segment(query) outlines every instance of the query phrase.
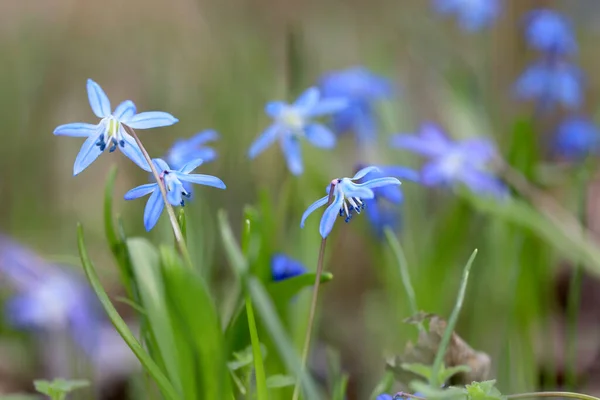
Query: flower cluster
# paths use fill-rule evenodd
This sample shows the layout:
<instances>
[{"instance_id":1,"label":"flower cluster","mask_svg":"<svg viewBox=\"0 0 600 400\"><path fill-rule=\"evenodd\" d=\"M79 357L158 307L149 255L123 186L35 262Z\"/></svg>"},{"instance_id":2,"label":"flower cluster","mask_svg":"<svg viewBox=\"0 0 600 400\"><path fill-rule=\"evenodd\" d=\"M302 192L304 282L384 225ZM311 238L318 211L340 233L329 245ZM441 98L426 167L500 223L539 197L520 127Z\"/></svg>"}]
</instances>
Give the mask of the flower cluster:
<instances>
[{"instance_id":1,"label":"flower cluster","mask_svg":"<svg viewBox=\"0 0 600 400\"><path fill-rule=\"evenodd\" d=\"M480 30L490 24L499 16L501 9L501 0L433 0L434 10L442 15L454 15L457 19L461 28L466 31L471 32Z\"/></svg>"}]
</instances>

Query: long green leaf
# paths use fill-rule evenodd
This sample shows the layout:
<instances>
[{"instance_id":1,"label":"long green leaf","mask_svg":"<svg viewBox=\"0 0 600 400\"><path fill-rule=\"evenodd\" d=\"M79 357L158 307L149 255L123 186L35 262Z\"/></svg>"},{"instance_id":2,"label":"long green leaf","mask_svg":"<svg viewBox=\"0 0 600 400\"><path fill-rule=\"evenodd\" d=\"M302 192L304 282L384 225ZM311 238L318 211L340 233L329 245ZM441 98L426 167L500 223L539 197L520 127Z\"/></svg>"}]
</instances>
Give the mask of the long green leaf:
<instances>
[{"instance_id":1,"label":"long green leaf","mask_svg":"<svg viewBox=\"0 0 600 400\"><path fill-rule=\"evenodd\" d=\"M86 275L93 289L114 326L117 331L128 345L152 378L154 379L166 399L171 400L180 400L181 398L169 380L141 346L112 304L100 282L93 265L87 253L84 242L83 229L80 223L78 226L78 247L83 267Z\"/></svg>"}]
</instances>

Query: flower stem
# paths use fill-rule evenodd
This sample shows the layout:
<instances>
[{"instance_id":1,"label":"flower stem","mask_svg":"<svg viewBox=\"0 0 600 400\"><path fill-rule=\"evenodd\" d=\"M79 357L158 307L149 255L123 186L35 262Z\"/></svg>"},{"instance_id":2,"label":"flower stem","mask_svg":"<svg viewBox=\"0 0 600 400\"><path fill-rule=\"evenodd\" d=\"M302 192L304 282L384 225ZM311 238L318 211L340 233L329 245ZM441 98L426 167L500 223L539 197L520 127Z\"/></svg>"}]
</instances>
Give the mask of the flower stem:
<instances>
[{"instance_id":1,"label":"flower stem","mask_svg":"<svg viewBox=\"0 0 600 400\"><path fill-rule=\"evenodd\" d=\"M584 400L600 400L599 398L589 395L570 392L534 392L530 393L515 394L506 396L507 399L533 398L540 397L557 397L555 398L561 397L572 398Z\"/></svg>"},{"instance_id":2,"label":"flower stem","mask_svg":"<svg viewBox=\"0 0 600 400\"><path fill-rule=\"evenodd\" d=\"M193 270L193 267L185 241L184 236L181 230L172 205L168 201L166 188L149 154L133 129L127 125L123 125L125 130L134 138L140 149L145 159L148 163L152 173L157 183L163 199L172 227L176 243L179 251L184 261L189 268Z\"/></svg>"},{"instance_id":3,"label":"flower stem","mask_svg":"<svg viewBox=\"0 0 600 400\"><path fill-rule=\"evenodd\" d=\"M310 348L310 344L318 299L318 295L323 267L324 258L326 243L326 237L322 239L318 258L316 275L313 290L309 313L308 324L306 331L303 349L301 356L301 366L303 372L306 368L306 365ZM297 378L292 399L294 400L298 400L300 392L300 380ZM328 206L333 202L334 184L331 184L329 194L327 206Z\"/></svg>"}]
</instances>

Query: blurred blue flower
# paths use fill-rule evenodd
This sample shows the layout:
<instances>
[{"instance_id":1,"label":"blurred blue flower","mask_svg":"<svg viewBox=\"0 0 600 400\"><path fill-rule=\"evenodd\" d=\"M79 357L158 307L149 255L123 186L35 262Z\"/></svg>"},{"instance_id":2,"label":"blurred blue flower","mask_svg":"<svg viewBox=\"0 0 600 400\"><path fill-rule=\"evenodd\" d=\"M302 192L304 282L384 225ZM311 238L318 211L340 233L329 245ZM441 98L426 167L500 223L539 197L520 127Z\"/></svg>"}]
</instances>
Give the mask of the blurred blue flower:
<instances>
[{"instance_id":1,"label":"blurred blue flower","mask_svg":"<svg viewBox=\"0 0 600 400\"><path fill-rule=\"evenodd\" d=\"M283 254L276 254L271 258L271 263L272 279L276 282L304 274L307 271L304 265L298 261L291 258Z\"/></svg>"},{"instance_id":2,"label":"blurred blue flower","mask_svg":"<svg viewBox=\"0 0 600 400\"><path fill-rule=\"evenodd\" d=\"M420 182L428 186L451 186L461 183L467 186L474 192L480 194L488 194L503 197L507 194L507 189L503 183L488 170L488 165L496 156L495 146L488 139L468 139L456 142L452 141L444 135L440 127L432 123L423 123L417 135L408 135L398 134L393 136L391 142L392 146L414 152L428 158L428 162L422 168Z\"/></svg>"},{"instance_id":3,"label":"blurred blue flower","mask_svg":"<svg viewBox=\"0 0 600 400\"><path fill-rule=\"evenodd\" d=\"M301 227L304 227L305 220L312 212L328 203L330 189L333 185L333 202L328 206L323 215L320 224L319 232L323 238L327 237L331 231L335 222L337 216L345 217L345 222L350 222L354 212L360 214L365 207L364 200L373 199L375 196L373 189L384 187L390 185L401 185L400 181L396 178L392 177L381 177L358 183L352 182L363 179L368 173L378 171L378 168L372 166L364 168L359 171L351 178L347 178L334 179L326 189L327 195L310 205L303 215L301 221Z\"/></svg>"},{"instance_id":4,"label":"blurred blue flower","mask_svg":"<svg viewBox=\"0 0 600 400\"><path fill-rule=\"evenodd\" d=\"M433 0L433 4L435 11L443 15L455 15L462 29L470 32L477 31L489 25L499 16L501 9L501 4L500 0Z\"/></svg>"},{"instance_id":5,"label":"blurred blue flower","mask_svg":"<svg viewBox=\"0 0 600 400\"><path fill-rule=\"evenodd\" d=\"M126 132L122 125L126 125L135 129L147 129L172 125L179 121L168 113L155 111L136 113L136 105L130 100L120 103L111 114L111 105L108 98L100 86L89 78L87 84L88 99L93 112L101 120L98 124L78 123L72 123L59 126L54 130L54 134L58 135L87 138L75 160L74 167L74 175L78 174L90 165L108 146L111 153L118 148L124 154L143 169L147 169L147 163L133 137Z\"/></svg>"},{"instance_id":6,"label":"blurred blue flower","mask_svg":"<svg viewBox=\"0 0 600 400\"><path fill-rule=\"evenodd\" d=\"M574 53L577 49L577 44L572 31L570 24L562 14L556 11L548 9L538 9L527 14L526 18L527 26L525 32L528 43L534 48L545 53L555 55Z\"/></svg>"},{"instance_id":7,"label":"blurred blue flower","mask_svg":"<svg viewBox=\"0 0 600 400\"><path fill-rule=\"evenodd\" d=\"M377 123L373 103L379 100L390 98L395 91L392 82L388 79L375 74L363 66L356 66L342 70L329 72L320 79L320 86L324 98L347 98L349 102L347 107L333 114L333 128L338 133L353 132L359 142L369 141L375 139L377 130Z\"/></svg>"},{"instance_id":8,"label":"blurred blue flower","mask_svg":"<svg viewBox=\"0 0 600 400\"><path fill-rule=\"evenodd\" d=\"M555 144L557 153L566 158L571 159L581 159L591 154L597 154L600 150L600 129L590 120L583 117L569 117L558 126Z\"/></svg>"},{"instance_id":9,"label":"blurred blue flower","mask_svg":"<svg viewBox=\"0 0 600 400\"><path fill-rule=\"evenodd\" d=\"M393 400L393 396L389 394L385 394L385 393L383 394L379 394L381 395L377 396L376 400Z\"/></svg>"},{"instance_id":10,"label":"blurred blue flower","mask_svg":"<svg viewBox=\"0 0 600 400\"><path fill-rule=\"evenodd\" d=\"M185 182L210 186L222 189L226 188L225 184L218 178L210 175L196 174L189 174L202 164L202 159L197 159L189 162L180 168L175 170L170 168L164 160L158 158L153 160L155 166L167 190L167 198L170 204L174 206L184 206L185 202L183 197L190 197L190 193L185 188L183 184ZM146 195L151 194L146 205L144 213L144 225L147 231L150 231L156 224L163 210L164 206L158 183L151 183L138 186L128 191L123 197L127 200L132 200Z\"/></svg>"},{"instance_id":11,"label":"blurred blue flower","mask_svg":"<svg viewBox=\"0 0 600 400\"><path fill-rule=\"evenodd\" d=\"M583 75L580 69L574 65L564 61L554 60L543 60L528 67L518 80L515 87L516 94L519 98L527 100L536 100L542 108L546 110L551 108L557 103L561 104L568 109L575 109L579 107L582 101L583 93Z\"/></svg>"},{"instance_id":12,"label":"blurred blue flower","mask_svg":"<svg viewBox=\"0 0 600 400\"><path fill-rule=\"evenodd\" d=\"M216 151L209 147L203 146L208 142L217 140L219 136L217 132L213 130L205 130L187 139L178 139L169 150L165 158L167 163L174 169L178 169L189 162L198 159L202 159L205 163L213 161L217 156Z\"/></svg>"},{"instance_id":13,"label":"blurred blue flower","mask_svg":"<svg viewBox=\"0 0 600 400\"><path fill-rule=\"evenodd\" d=\"M308 88L292 105L281 101L268 102L264 110L274 121L253 143L248 152L250 159L254 159L278 138L289 169L295 176L303 173L303 163L301 155L300 138L304 137L315 146L323 148L333 148L336 143L336 137L328 128L321 124L313 122L313 118L337 112L348 106L348 100L339 98L322 99L318 88Z\"/></svg>"}]
</instances>

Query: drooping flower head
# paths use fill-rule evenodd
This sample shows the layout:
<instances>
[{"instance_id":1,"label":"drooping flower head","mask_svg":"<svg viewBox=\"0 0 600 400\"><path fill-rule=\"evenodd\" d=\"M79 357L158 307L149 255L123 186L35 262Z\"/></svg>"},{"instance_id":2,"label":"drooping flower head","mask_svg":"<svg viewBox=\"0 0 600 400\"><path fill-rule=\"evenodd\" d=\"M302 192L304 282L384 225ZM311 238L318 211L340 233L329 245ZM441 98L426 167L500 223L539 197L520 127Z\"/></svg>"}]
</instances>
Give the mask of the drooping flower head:
<instances>
[{"instance_id":1,"label":"drooping flower head","mask_svg":"<svg viewBox=\"0 0 600 400\"><path fill-rule=\"evenodd\" d=\"M204 130L187 139L180 139L174 142L174 143L167 153L165 158L167 163L174 169L178 169L189 162L198 159L202 159L205 163L213 161L218 156L214 149L205 146L206 143L217 140L219 136L217 132L213 130Z\"/></svg>"},{"instance_id":2,"label":"drooping flower head","mask_svg":"<svg viewBox=\"0 0 600 400\"><path fill-rule=\"evenodd\" d=\"M577 44L570 24L562 14L554 10L548 9L539 9L529 12L526 16L526 28L525 33L527 41L531 47L549 55L561 55L574 53L577 49Z\"/></svg>"},{"instance_id":3,"label":"drooping flower head","mask_svg":"<svg viewBox=\"0 0 600 400\"><path fill-rule=\"evenodd\" d=\"M126 125L134 129L146 129L174 125L178 120L168 113L156 111L144 112L136 114L136 106L132 101L128 100L119 104L112 113L110 101L100 86L89 78L87 84L88 99L93 112L101 120L98 124L74 123L58 126L54 131L55 135L78 137L87 137L74 163L74 175L78 174L86 168L107 149L112 152L118 149L141 168L146 169L147 163L133 137L126 132L122 125Z\"/></svg>"},{"instance_id":4,"label":"drooping flower head","mask_svg":"<svg viewBox=\"0 0 600 400\"><path fill-rule=\"evenodd\" d=\"M172 206L184 206L185 203L184 198L189 198L191 194L184 188L184 182L210 186L222 189L226 188L225 184L218 178L210 175L196 174L189 174L203 163L202 159L197 159L189 162L177 170L173 169L163 160L156 158L153 162L167 191L167 199ZM164 204L158 183L149 183L133 188L124 195L125 200L132 200L150 194L144 213L144 225L147 231L150 231L156 224L164 208ZM149 166L145 170L150 171Z\"/></svg>"},{"instance_id":5,"label":"drooping flower head","mask_svg":"<svg viewBox=\"0 0 600 400\"><path fill-rule=\"evenodd\" d=\"M289 169L295 176L303 173L300 139L305 138L315 146L323 148L333 148L336 143L336 137L328 128L321 124L314 122L314 118L338 112L348 105L348 101L344 99L322 99L319 90L313 87L305 91L293 104L277 101L266 103L265 112L275 121L254 141L249 150L248 155L252 160L278 139Z\"/></svg>"},{"instance_id":6,"label":"drooping flower head","mask_svg":"<svg viewBox=\"0 0 600 400\"><path fill-rule=\"evenodd\" d=\"M475 193L493 195L500 197L506 196L507 190L505 186L489 169L489 164L496 156L496 151L494 146L489 140L480 138L457 141L451 141L438 126L432 123L423 123L417 135L398 134L393 136L391 142L392 146L410 151L424 156L428 159L421 171L420 182L428 186L444 186L449 187L459 184L464 184Z\"/></svg>"},{"instance_id":7,"label":"drooping flower head","mask_svg":"<svg viewBox=\"0 0 600 400\"><path fill-rule=\"evenodd\" d=\"M283 254L275 254L271 260L271 265L272 279L276 282L304 274L307 270L305 266L302 263Z\"/></svg>"},{"instance_id":8,"label":"drooping flower head","mask_svg":"<svg viewBox=\"0 0 600 400\"><path fill-rule=\"evenodd\" d=\"M558 126L556 136L555 147L558 154L568 159L575 160L579 160L593 154L598 154L600 151L600 130L590 119L583 117L576 116L567 118Z\"/></svg>"},{"instance_id":9,"label":"drooping flower head","mask_svg":"<svg viewBox=\"0 0 600 400\"><path fill-rule=\"evenodd\" d=\"M360 214L365 207L364 200L373 199L375 196L373 189L379 188L390 185L400 185L400 181L396 178L392 177L384 177L372 179L361 183L354 182L361 179L371 172L379 170L373 166L364 168L359 171L351 178L342 178L332 180L330 185L326 189L327 195L310 205L303 215L301 221L301 227L304 227L305 220L312 212L328 203L330 190L333 188L333 201L327 208L323 214L320 224L319 232L323 238L327 237L331 231L337 217L343 217L345 222L349 222L355 213Z\"/></svg>"},{"instance_id":10,"label":"drooping flower head","mask_svg":"<svg viewBox=\"0 0 600 400\"><path fill-rule=\"evenodd\" d=\"M433 0L433 4L435 11L443 15L454 15L457 19L461 28L466 31L471 32L480 30L489 25L499 16L501 9L501 0Z\"/></svg>"},{"instance_id":11,"label":"drooping flower head","mask_svg":"<svg viewBox=\"0 0 600 400\"><path fill-rule=\"evenodd\" d=\"M528 67L515 84L515 91L518 98L525 100L532 100L537 101L541 108L547 110L559 104L568 109L577 109L581 104L583 96L583 75L580 69L574 65L562 60L542 60Z\"/></svg>"},{"instance_id":12,"label":"drooping flower head","mask_svg":"<svg viewBox=\"0 0 600 400\"><path fill-rule=\"evenodd\" d=\"M363 66L356 66L342 70L329 72L321 78L320 85L324 98L347 98L349 102L347 107L333 114L333 128L339 134L347 132L353 132L358 142L366 142L375 139L377 131L377 120L373 106L376 101L390 98L394 93L393 84L386 78L375 74Z\"/></svg>"}]
</instances>

